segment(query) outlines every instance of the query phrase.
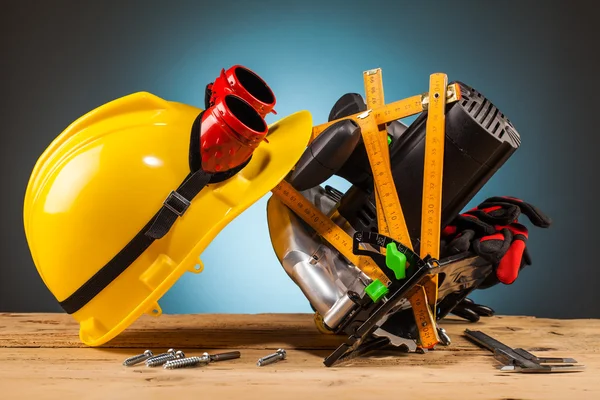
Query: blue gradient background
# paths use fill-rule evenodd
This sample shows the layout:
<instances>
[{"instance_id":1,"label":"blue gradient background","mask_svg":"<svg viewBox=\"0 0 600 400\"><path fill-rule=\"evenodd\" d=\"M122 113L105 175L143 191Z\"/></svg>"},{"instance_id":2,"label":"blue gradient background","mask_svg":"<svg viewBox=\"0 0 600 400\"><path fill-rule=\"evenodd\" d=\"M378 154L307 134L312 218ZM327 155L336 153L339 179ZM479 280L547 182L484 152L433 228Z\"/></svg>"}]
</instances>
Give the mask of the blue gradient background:
<instances>
[{"instance_id":1,"label":"blue gradient background","mask_svg":"<svg viewBox=\"0 0 600 400\"><path fill-rule=\"evenodd\" d=\"M446 72L451 80L461 80L485 94L511 119L522 136L523 145L472 201L472 206L491 195L510 195L524 198L547 212L556 221L550 230L533 229L529 245L534 262L514 284L480 291L473 297L502 313L560 317L600 317L595 284L600 276L595 264L583 261L593 257L598 216L589 212L597 185L598 164L593 146L599 143L582 103L593 84L591 59L580 59L587 46L581 39L591 35L592 11L580 3L576 9L547 2L540 8L534 2L424 1L323 1L279 2L274 1L166 2L26 2L14 4L0 16L3 87L0 144L1 186L4 192L1 211L4 224L0 244L4 260L0 273L0 311L61 311L36 274L22 231L22 202L26 183L37 157L68 124L91 109L125 94L145 90L164 98L203 107L204 84L215 79L221 68L240 63L258 72L276 93L278 118L302 109L310 110L316 123L325 121L332 105L344 92L363 92L362 70L382 67L387 102L426 91L431 72ZM184 276L160 302L165 313L229 312L234 313L279 312L310 312L307 301L281 268L269 242L265 209L268 195L228 226L203 254L204 273ZM329 183L346 190L348 183L334 179ZM564 105L556 100L564 97L571 100Z\"/></svg>"}]
</instances>

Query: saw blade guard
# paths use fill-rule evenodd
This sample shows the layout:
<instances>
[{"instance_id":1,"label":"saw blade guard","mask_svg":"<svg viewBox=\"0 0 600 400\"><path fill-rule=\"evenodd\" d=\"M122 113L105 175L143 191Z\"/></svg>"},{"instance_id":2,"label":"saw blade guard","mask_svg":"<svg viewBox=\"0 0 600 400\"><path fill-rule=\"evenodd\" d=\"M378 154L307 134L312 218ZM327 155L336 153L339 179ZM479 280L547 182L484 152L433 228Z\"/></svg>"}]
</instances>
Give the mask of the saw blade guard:
<instances>
[{"instance_id":1,"label":"saw blade guard","mask_svg":"<svg viewBox=\"0 0 600 400\"><path fill-rule=\"evenodd\" d=\"M269 199L267 206L267 217L270 236L274 250L281 264L288 275L300 288L314 310L321 314L327 327L333 330L350 311L355 306L346 293L353 292L363 296L365 288L371 280L355 266L350 263L336 250L325 242L306 224L277 198L274 196ZM321 211L327 215L334 211L337 204L335 196L320 186L316 186L300 193ZM338 217L338 225L344 227L343 220Z\"/></svg>"}]
</instances>

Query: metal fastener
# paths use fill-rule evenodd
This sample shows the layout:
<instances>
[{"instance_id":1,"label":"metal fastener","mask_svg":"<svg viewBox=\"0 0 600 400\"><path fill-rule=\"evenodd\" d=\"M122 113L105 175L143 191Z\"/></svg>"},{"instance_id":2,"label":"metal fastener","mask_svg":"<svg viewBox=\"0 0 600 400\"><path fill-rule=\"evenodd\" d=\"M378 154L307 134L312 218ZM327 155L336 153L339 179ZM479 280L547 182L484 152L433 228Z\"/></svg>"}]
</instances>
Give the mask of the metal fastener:
<instances>
[{"instance_id":1,"label":"metal fastener","mask_svg":"<svg viewBox=\"0 0 600 400\"><path fill-rule=\"evenodd\" d=\"M131 366L142 362L153 356L153 354L151 350L147 350L142 354L130 357L123 361L123 365L126 366Z\"/></svg>"},{"instance_id":2,"label":"metal fastener","mask_svg":"<svg viewBox=\"0 0 600 400\"><path fill-rule=\"evenodd\" d=\"M207 353L203 353L203 356L205 356L209 357L210 362L221 361L236 359L241 357L241 353L238 351L233 351L231 352L221 353L210 355Z\"/></svg>"},{"instance_id":3,"label":"metal fastener","mask_svg":"<svg viewBox=\"0 0 600 400\"><path fill-rule=\"evenodd\" d=\"M146 361L146 367L157 367L162 365L169 361L185 358L185 355L183 351L179 351L171 353L165 353L162 355L153 357L147 360Z\"/></svg>"},{"instance_id":4,"label":"metal fastener","mask_svg":"<svg viewBox=\"0 0 600 400\"><path fill-rule=\"evenodd\" d=\"M286 358L286 351L283 349L279 349L274 353L259 359L257 363L257 366L262 366L270 364L278 361L283 360Z\"/></svg>"},{"instance_id":5,"label":"metal fastener","mask_svg":"<svg viewBox=\"0 0 600 400\"><path fill-rule=\"evenodd\" d=\"M190 357L179 359L173 360L166 362L163 366L164 369L176 369L195 366L200 365L207 365L210 361L210 357L204 356L200 357Z\"/></svg>"},{"instance_id":6,"label":"metal fastener","mask_svg":"<svg viewBox=\"0 0 600 400\"><path fill-rule=\"evenodd\" d=\"M173 355L175 354L175 350L172 348L171 348L166 351L166 352L155 355L146 360L146 362L147 362L154 359L168 355Z\"/></svg>"}]
</instances>

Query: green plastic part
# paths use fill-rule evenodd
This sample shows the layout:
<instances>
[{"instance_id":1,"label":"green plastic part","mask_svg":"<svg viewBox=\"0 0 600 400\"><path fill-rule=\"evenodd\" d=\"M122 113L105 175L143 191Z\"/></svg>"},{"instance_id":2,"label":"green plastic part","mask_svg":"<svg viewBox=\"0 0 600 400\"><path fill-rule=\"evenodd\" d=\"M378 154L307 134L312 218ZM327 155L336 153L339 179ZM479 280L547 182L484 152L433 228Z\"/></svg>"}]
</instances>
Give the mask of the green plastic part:
<instances>
[{"instance_id":1,"label":"green plastic part","mask_svg":"<svg viewBox=\"0 0 600 400\"><path fill-rule=\"evenodd\" d=\"M386 265L394 272L396 279L400 280L406 278L406 256L401 252L397 249L396 245L392 242L386 246Z\"/></svg>"},{"instance_id":2,"label":"green plastic part","mask_svg":"<svg viewBox=\"0 0 600 400\"><path fill-rule=\"evenodd\" d=\"M392 141L392 139L390 135L387 135L387 144L390 145Z\"/></svg>"},{"instance_id":3,"label":"green plastic part","mask_svg":"<svg viewBox=\"0 0 600 400\"><path fill-rule=\"evenodd\" d=\"M374 303L376 303L384 296L390 291L380 280L377 279L374 281L365 288L365 291L370 298L371 298Z\"/></svg>"}]
</instances>

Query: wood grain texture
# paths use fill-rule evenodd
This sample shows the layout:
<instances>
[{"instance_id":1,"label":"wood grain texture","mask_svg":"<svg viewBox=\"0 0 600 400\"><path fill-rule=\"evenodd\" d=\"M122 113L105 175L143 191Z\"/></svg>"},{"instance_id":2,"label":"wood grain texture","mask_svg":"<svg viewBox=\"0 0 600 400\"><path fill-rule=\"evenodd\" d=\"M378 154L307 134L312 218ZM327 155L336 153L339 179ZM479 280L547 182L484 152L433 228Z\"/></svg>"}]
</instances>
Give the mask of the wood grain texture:
<instances>
[{"instance_id":1,"label":"wood grain texture","mask_svg":"<svg viewBox=\"0 0 600 400\"><path fill-rule=\"evenodd\" d=\"M310 314L216 315L164 315L157 318L143 317L116 339L101 348L88 348L79 342L77 324L70 316L62 314L0 314L0 399L7 399L85 399L185 399L189 398L248 399L307 399L314 396L363 400L376 398L546 399L551 398L600 399L600 341L600 320L556 320L527 317L492 317L473 324L450 318L442 322L454 342L426 354L406 354L391 350L378 352L340 367L326 368L322 363L324 357L341 341L340 337L318 334ZM510 346L524 348L540 356L556 356L573 357L588 367L582 373L539 375L500 373L490 352L479 349L461 336L465 328L484 331ZM182 349L189 355L240 349L243 358L190 369L169 371L141 366L122 367L122 360L147 348L159 353L170 347ZM260 368L255 365L257 359L280 347L288 351L288 360Z\"/></svg>"}]
</instances>

